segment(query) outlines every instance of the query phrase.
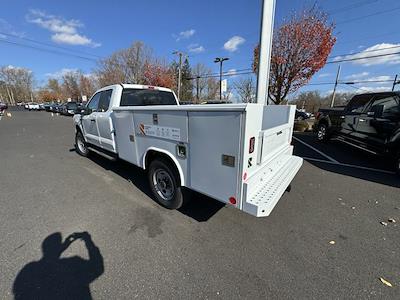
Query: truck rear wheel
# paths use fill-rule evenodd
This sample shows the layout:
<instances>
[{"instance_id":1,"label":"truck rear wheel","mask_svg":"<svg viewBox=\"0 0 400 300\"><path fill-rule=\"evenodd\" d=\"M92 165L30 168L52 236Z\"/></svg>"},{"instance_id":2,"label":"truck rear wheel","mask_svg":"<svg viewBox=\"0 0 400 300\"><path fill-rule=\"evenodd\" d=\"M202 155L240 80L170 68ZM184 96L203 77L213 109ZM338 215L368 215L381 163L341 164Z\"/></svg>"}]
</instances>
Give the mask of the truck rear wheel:
<instances>
[{"instance_id":1,"label":"truck rear wheel","mask_svg":"<svg viewBox=\"0 0 400 300\"><path fill-rule=\"evenodd\" d=\"M317 137L318 141L328 141L329 137L328 136L328 129L326 125L324 124L319 124L318 126L317 133Z\"/></svg>"},{"instance_id":2,"label":"truck rear wheel","mask_svg":"<svg viewBox=\"0 0 400 300\"><path fill-rule=\"evenodd\" d=\"M151 162L148 171L148 177L149 183L151 190L157 201L163 206L169 209L176 209L180 208L183 204L183 197L182 188L179 182L179 177L174 167L168 162L164 160L156 159Z\"/></svg>"},{"instance_id":3,"label":"truck rear wheel","mask_svg":"<svg viewBox=\"0 0 400 300\"><path fill-rule=\"evenodd\" d=\"M87 157L89 153L89 150L85 141L82 133L78 130L76 133L75 140L75 151L80 155L84 157Z\"/></svg>"}]
</instances>

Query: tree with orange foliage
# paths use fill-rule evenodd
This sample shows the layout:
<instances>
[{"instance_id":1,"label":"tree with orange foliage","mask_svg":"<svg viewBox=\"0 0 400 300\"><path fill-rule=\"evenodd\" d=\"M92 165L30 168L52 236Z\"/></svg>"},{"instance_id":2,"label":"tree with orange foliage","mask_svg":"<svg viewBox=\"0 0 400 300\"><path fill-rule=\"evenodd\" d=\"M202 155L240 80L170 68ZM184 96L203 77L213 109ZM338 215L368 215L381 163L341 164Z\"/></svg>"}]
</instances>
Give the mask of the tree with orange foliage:
<instances>
[{"instance_id":1,"label":"tree with orange foliage","mask_svg":"<svg viewBox=\"0 0 400 300\"><path fill-rule=\"evenodd\" d=\"M173 88L175 84L175 78L173 70L168 66L158 61L154 61L152 62L146 61L144 65L144 70L143 75L144 79L144 83L148 85L159 86L169 88Z\"/></svg>"},{"instance_id":2,"label":"tree with orange foliage","mask_svg":"<svg viewBox=\"0 0 400 300\"><path fill-rule=\"evenodd\" d=\"M296 91L310 81L313 75L321 69L326 63L328 57L337 39L333 35L334 25L328 22L326 14L314 8L305 11L300 14L293 14L289 21L285 22L275 33L273 39L271 61L269 92L269 97L275 104L279 104L290 94ZM259 52L258 45L254 50L253 71L257 71Z\"/></svg>"}]
</instances>

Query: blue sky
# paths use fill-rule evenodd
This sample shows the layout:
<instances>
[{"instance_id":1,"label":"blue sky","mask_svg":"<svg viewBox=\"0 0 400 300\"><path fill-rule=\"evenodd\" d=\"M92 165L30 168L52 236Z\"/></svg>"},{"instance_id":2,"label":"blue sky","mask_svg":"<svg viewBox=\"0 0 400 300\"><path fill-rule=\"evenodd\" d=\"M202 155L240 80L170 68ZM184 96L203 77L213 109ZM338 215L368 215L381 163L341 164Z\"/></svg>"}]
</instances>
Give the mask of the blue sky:
<instances>
[{"instance_id":1,"label":"blue sky","mask_svg":"<svg viewBox=\"0 0 400 300\"><path fill-rule=\"evenodd\" d=\"M231 59L224 64L224 69L246 69L251 66L252 52L258 40L261 0L213 0L191 1L187 0L151 1L31 1L8 1L0 13L0 65L9 65L33 69L39 84L43 84L50 74L60 73L64 69L79 69L89 74L95 66L95 62L74 57L62 56L15 45L10 43L21 43L40 48L45 47L25 40L30 39L73 50L76 55L94 58L107 56L114 51L129 46L134 40L141 40L154 49L156 55L172 61L174 49L188 52L192 66L198 62L204 63L217 72L219 68L212 61L217 56L226 56ZM397 0L345 0L327 1L319 0L318 5L330 14L330 18L337 24L335 32L338 39L331 56L374 50L356 56L396 52L400 49L379 50L399 46L400 4ZM365 80L389 80L399 73L400 57L395 55L372 60L366 60L342 64L341 81ZM277 0L275 23L279 25L291 12L312 5L316 1L307 1ZM315 75L311 83L332 83L335 79L337 64L329 64ZM387 89L391 83L382 82L352 85L340 85L339 90L343 91L380 89ZM334 84L306 86L303 90L319 90L324 93L329 92ZM6 34L21 36L24 40L12 37Z\"/></svg>"}]
</instances>

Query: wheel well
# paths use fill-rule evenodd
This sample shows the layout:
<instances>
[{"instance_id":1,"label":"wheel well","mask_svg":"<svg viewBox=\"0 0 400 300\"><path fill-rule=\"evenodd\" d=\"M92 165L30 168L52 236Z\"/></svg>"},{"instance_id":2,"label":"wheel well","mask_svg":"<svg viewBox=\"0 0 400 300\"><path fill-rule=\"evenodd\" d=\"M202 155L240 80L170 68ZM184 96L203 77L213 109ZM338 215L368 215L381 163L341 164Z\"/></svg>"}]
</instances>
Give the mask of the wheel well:
<instances>
[{"instance_id":1,"label":"wheel well","mask_svg":"<svg viewBox=\"0 0 400 300\"><path fill-rule=\"evenodd\" d=\"M149 169L148 168L151 162L157 159L162 160L166 162L173 168L177 175L179 182L179 184L182 184L182 179L184 178L181 178L182 175L178 168L176 164L170 156L164 153L154 150L150 150L146 153L145 162L145 169Z\"/></svg>"}]
</instances>

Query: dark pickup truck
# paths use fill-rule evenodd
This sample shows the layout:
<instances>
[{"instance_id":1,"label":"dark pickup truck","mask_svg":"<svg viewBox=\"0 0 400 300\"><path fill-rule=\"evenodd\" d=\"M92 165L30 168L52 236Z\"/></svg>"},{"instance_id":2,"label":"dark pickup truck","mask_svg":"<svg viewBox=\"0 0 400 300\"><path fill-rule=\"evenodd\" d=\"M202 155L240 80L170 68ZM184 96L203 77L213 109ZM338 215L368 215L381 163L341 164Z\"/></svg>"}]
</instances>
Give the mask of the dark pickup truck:
<instances>
[{"instance_id":1,"label":"dark pickup truck","mask_svg":"<svg viewBox=\"0 0 400 300\"><path fill-rule=\"evenodd\" d=\"M329 109L320 109L316 116L316 121L314 127L318 140L325 141L334 138L343 142L364 150L375 154L384 155L394 159L397 172L400 173L400 92L385 92L383 93L372 93L355 95L345 107L336 107Z\"/></svg>"}]
</instances>

